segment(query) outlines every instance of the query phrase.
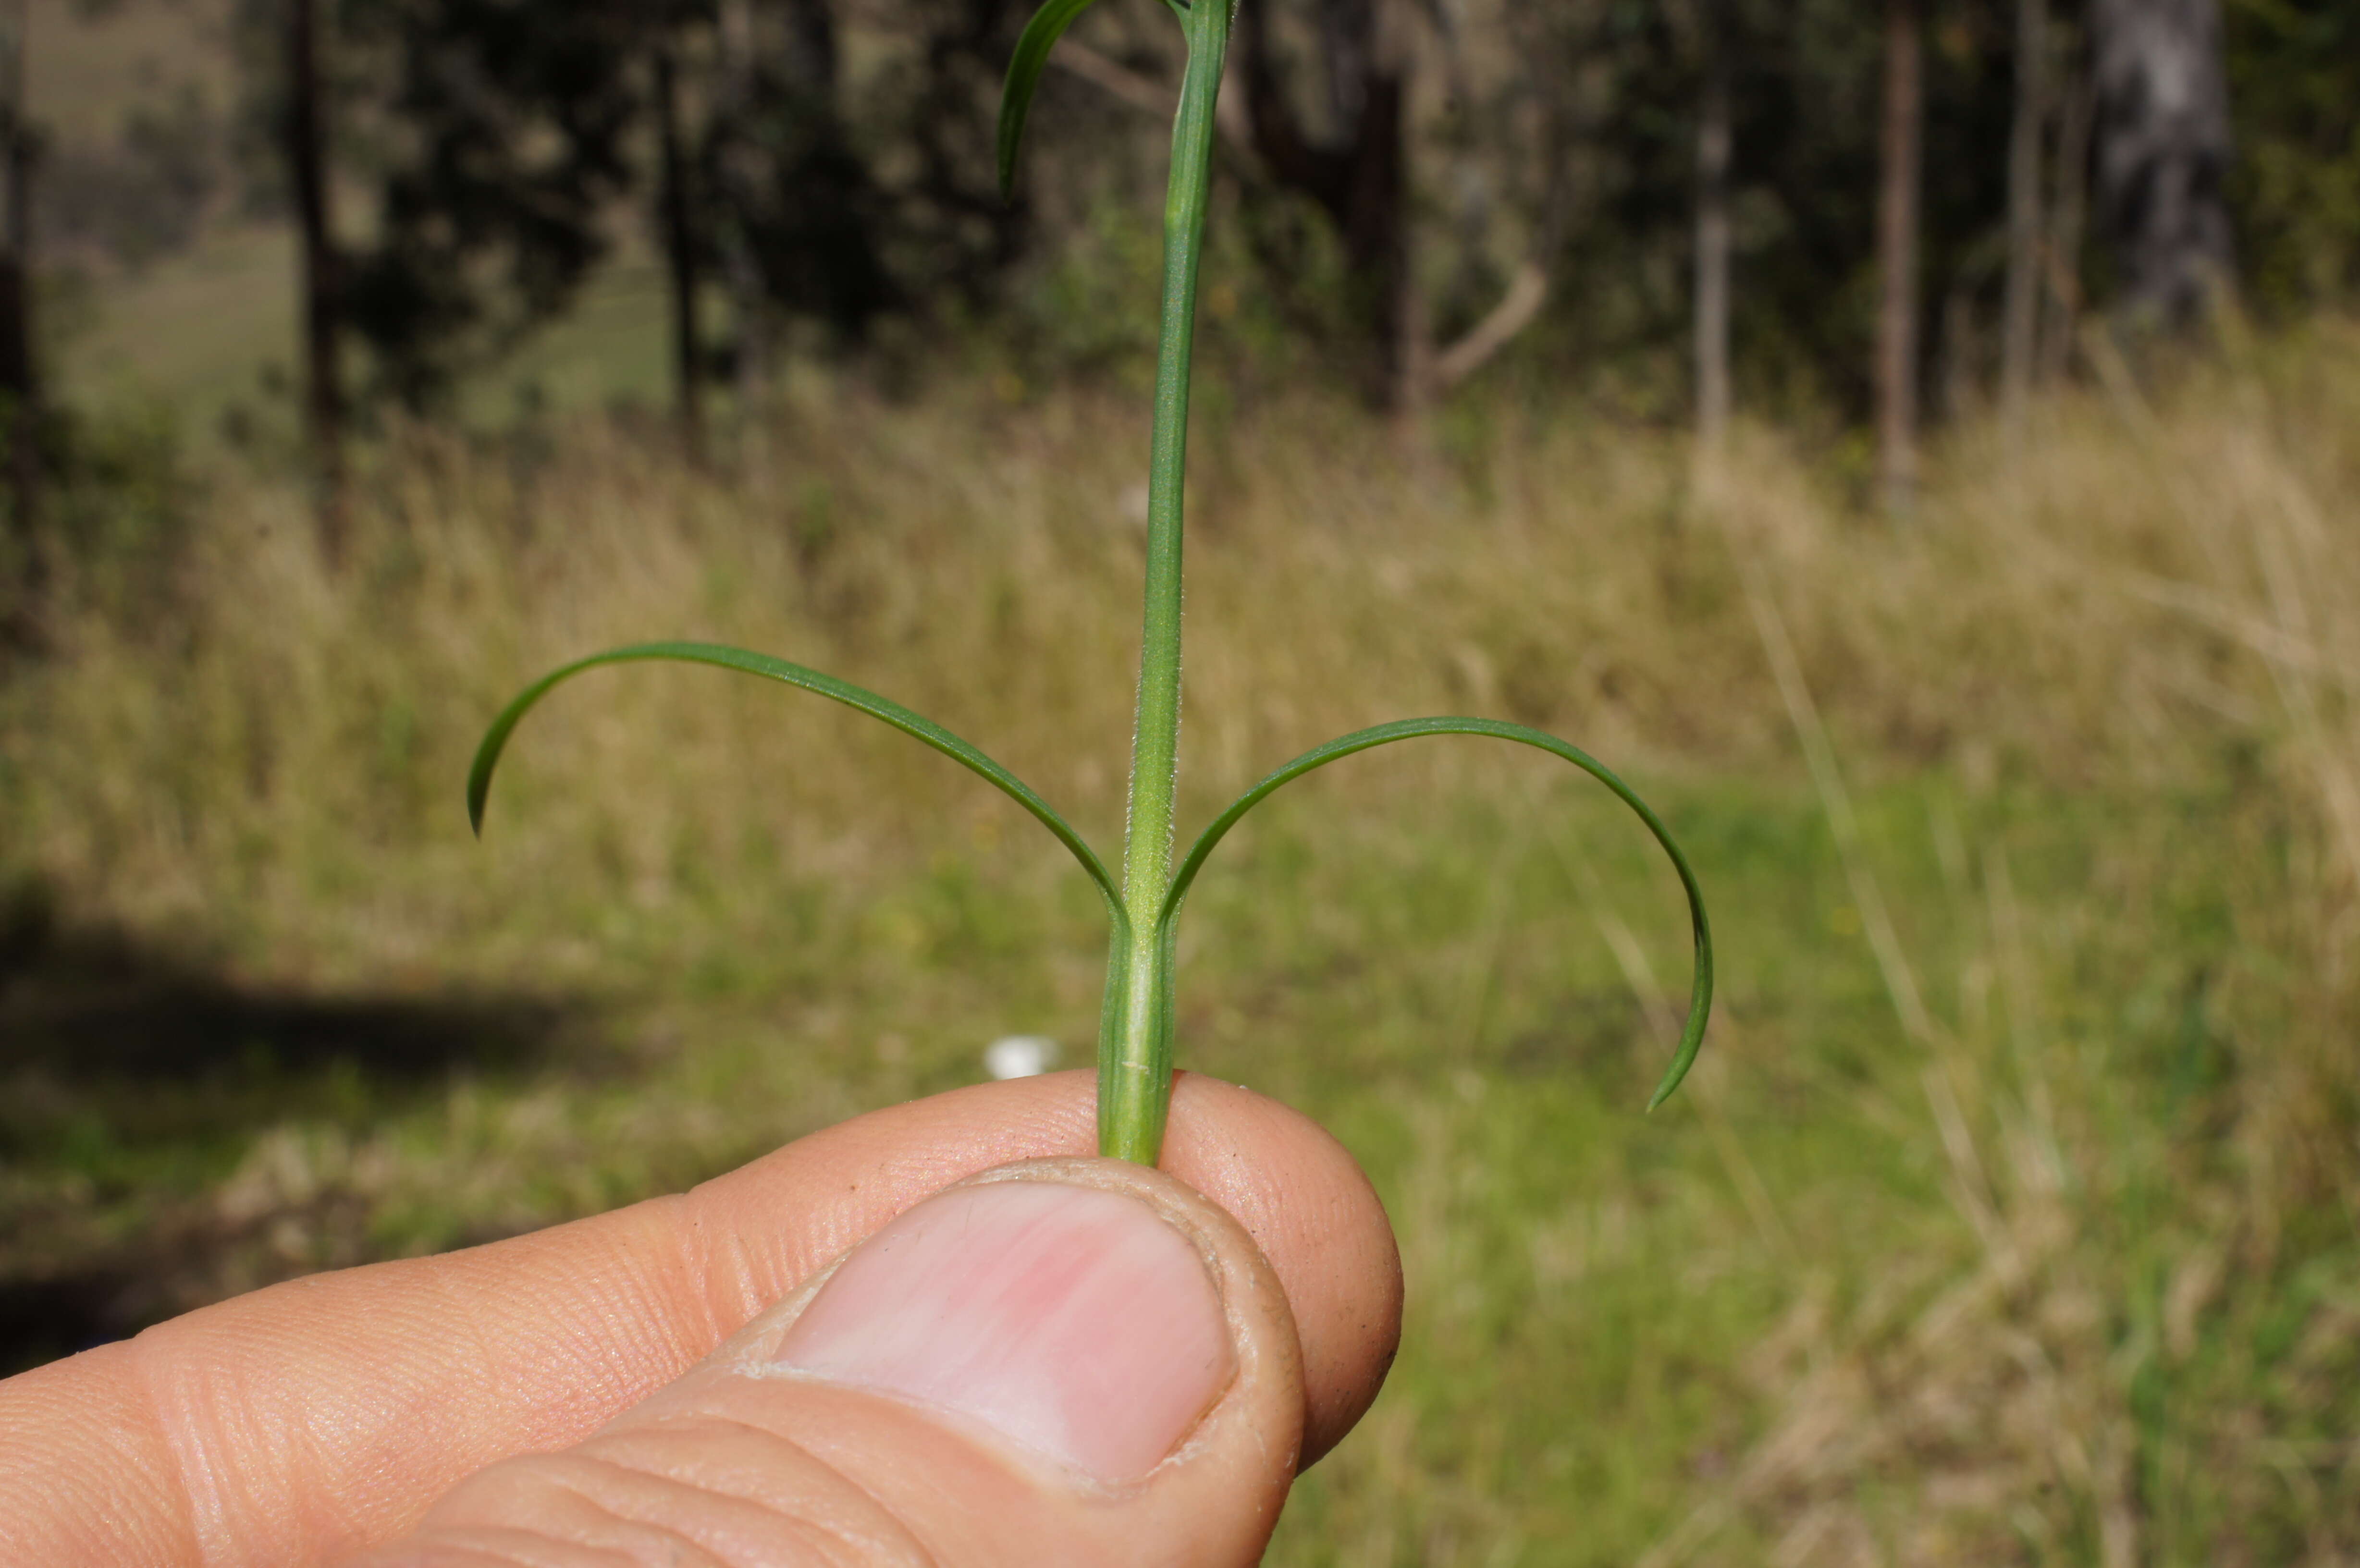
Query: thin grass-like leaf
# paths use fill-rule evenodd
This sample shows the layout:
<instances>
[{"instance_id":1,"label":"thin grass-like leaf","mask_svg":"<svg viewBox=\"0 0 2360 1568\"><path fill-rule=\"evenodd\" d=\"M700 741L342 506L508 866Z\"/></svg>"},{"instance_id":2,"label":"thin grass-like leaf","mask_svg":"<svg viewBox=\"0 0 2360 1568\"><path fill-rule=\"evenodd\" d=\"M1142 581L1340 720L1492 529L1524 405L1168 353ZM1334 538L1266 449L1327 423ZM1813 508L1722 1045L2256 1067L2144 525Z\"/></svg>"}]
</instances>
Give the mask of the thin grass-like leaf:
<instances>
[{"instance_id":1,"label":"thin grass-like leaf","mask_svg":"<svg viewBox=\"0 0 2360 1568\"><path fill-rule=\"evenodd\" d=\"M1001 196L1005 200L1012 191L1022 134L1040 77L1054 44L1070 25L1095 0L1047 0L1028 23L1018 42L1004 83L998 133L998 171Z\"/></svg>"},{"instance_id":2,"label":"thin grass-like leaf","mask_svg":"<svg viewBox=\"0 0 2360 1568\"><path fill-rule=\"evenodd\" d=\"M1582 750L1545 732L1507 722L1464 717L1439 717L1397 721L1347 735L1304 754L1262 779L1222 812L1196 839L1173 878L1158 922L1168 932L1195 878L1213 848L1250 811L1284 784L1342 757L1392 742L1430 735L1466 735L1496 737L1533 746L1570 762L1601 782L1637 814L1673 864L1688 898L1696 953L1690 1004L1673 1062L1649 1100L1648 1109L1655 1109L1672 1094L1689 1070L1701 1042L1710 1013L1714 975L1710 931L1700 889L1685 856L1656 813L1610 768Z\"/></svg>"},{"instance_id":3,"label":"thin grass-like leaf","mask_svg":"<svg viewBox=\"0 0 2360 1568\"><path fill-rule=\"evenodd\" d=\"M1120 921L1121 902L1111 877L1095 851L1044 800L1011 772L967 742L913 712L856 685L786 660L727 646L689 642L655 642L611 649L560 668L525 690L494 721L480 744L469 773L466 796L471 824L479 835L493 773L513 730L528 711L558 684L595 667L629 662L665 661L709 665L771 679L814 693L869 715L921 741L978 775L1018 802L1067 847L1091 878Z\"/></svg>"}]
</instances>

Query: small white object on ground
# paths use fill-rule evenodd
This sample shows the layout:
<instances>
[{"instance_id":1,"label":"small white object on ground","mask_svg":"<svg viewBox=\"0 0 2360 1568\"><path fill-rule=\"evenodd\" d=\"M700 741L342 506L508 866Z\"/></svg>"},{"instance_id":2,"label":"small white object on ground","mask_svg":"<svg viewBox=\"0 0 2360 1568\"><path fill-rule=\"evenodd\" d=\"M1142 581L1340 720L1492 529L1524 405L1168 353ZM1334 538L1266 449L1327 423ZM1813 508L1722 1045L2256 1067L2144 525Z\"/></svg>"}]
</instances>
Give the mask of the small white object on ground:
<instances>
[{"instance_id":1,"label":"small white object on ground","mask_svg":"<svg viewBox=\"0 0 2360 1568\"><path fill-rule=\"evenodd\" d=\"M1012 1035L995 1040L984 1051L984 1066L992 1078L1003 1081L1042 1074L1056 1065L1061 1051L1055 1040L1037 1035Z\"/></svg>"}]
</instances>

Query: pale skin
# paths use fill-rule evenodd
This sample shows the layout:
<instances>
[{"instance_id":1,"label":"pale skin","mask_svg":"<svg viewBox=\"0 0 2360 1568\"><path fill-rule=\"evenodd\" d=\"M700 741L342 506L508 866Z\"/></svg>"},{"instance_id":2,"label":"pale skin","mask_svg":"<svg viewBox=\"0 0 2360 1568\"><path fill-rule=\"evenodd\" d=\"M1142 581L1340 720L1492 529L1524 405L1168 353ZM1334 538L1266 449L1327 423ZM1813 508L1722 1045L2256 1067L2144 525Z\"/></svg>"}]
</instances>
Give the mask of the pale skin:
<instances>
[{"instance_id":1,"label":"pale skin","mask_svg":"<svg viewBox=\"0 0 2360 1568\"><path fill-rule=\"evenodd\" d=\"M1380 1203L1350 1157L1306 1117L1244 1090L1188 1074L1176 1081L1161 1173L1093 1158L1098 1137L1091 1075L1069 1073L962 1090L868 1116L803 1139L690 1192L462 1253L319 1275L231 1301L0 1384L0 1561L183 1568L338 1563L558 1568L668 1562L727 1568L816 1563L1253 1563L1295 1472L1338 1442L1372 1400L1397 1344L1401 1299L1398 1257ZM1214 1314L1203 1352L1209 1401L1164 1389L1180 1426L1107 1435L1120 1483L1105 1484L924 1403L766 1369L798 1345L863 1330L858 1269L933 1228L955 1246L971 1208L1010 1196L1109 1214L1195 1281L1148 1289L1151 1305L1199 1291ZM1120 1388L1092 1407L1118 1426L1132 1419ZM891 1231L829 1277L828 1266L897 1220Z\"/></svg>"}]
</instances>

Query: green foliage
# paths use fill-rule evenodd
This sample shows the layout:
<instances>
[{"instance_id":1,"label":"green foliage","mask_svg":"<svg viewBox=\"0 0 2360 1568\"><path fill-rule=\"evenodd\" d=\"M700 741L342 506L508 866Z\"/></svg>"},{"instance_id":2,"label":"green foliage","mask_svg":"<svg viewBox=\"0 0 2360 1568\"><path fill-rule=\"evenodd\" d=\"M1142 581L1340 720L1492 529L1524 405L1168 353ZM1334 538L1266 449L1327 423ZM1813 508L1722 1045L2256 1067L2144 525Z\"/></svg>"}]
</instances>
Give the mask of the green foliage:
<instances>
[{"instance_id":1,"label":"green foliage","mask_svg":"<svg viewBox=\"0 0 2360 1568\"><path fill-rule=\"evenodd\" d=\"M2233 0L2223 7L2228 34L2227 60L2239 147L2231 191L2240 216L2241 267L2256 302L2271 316L2284 318L2350 299L2360 287L2360 15L2336 0Z\"/></svg>"}]
</instances>

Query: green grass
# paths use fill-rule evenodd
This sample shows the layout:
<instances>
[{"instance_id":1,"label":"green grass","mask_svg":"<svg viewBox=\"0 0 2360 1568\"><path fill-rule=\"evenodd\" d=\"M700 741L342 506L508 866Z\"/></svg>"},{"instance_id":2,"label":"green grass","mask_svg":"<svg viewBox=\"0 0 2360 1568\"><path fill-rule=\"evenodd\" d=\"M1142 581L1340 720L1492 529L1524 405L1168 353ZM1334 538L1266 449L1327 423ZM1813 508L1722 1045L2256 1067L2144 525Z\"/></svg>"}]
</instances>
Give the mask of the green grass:
<instances>
[{"instance_id":1,"label":"green grass","mask_svg":"<svg viewBox=\"0 0 2360 1568\"><path fill-rule=\"evenodd\" d=\"M1298 1488L1272 1558L1280 1563L2333 1563L2360 1548L2360 1242L2354 1173L2355 864L2335 825L2359 757L2348 699L2360 558L2349 329L2330 325L2168 401L2159 449L2139 445L2135 410L2072 398L2052 408L2021 492L1966 431L1909 539L1853 517L1757 431L1725 518L1688 494L1678 446L1506 401L1469 411L1486 440L1420 471L1349 411L1286 401L1234 411L1200 448L1182 827L1312 740L1396 712L1470 709L1550 725L1626 769L1681 835L1715 904L1724 1001L1688 1091L1641 1115L1688 971L1678 894L1620 807L1546 758L1459 743L1372 753L1290 788L1227 842L1193 896L1180 952L1179 1060L1315 1114L1368 1165L1401 1232L1412 1293L1403 1357L1368 1422ZM225 486L182 563L183 599L126 623L77 615L63 656L0 689L0 792L9 874L51 890L58 953L116 931L141 974L172 962L241 998L362 999L450 1024L453 1051L299 1050L262 1022L169 1073L17 1046L0 1083L0 1270L10 1279L134 1279L159 1311L307 1269L491 1237L681 1185L859 1109L975 1080L992 1037L1043 1031L1086 1061L1103 971L1097 899L1055 846L949 764L796 695L699 670L603 670L606 691L535 713L479 846L457 793L475 733L520 680L572 653L649 635L729 637L825 666L940 716L1035 783L1101 842L1120 822L1139 540L1121 502L1143 440L1141 409L1055 395L1021 411L954 386L908 408L803 396L773 434L781 485L747 495L594 424L564 435L548 467L421 437L379 465L348 575L323 577L286 495ZM1747 609L1738 561L1764 573L1828 728L1861 828L1849 873ZM522 994L566 1009L497 1051L475 1047L483 1007ZM1906 980L1875 955L1863 888L1890 910ZM2157 607L2158 578L2236 617ZM1905 1029L1894 985L1922 995L1928 1028Z\"/></svg>"}]
</instances>

